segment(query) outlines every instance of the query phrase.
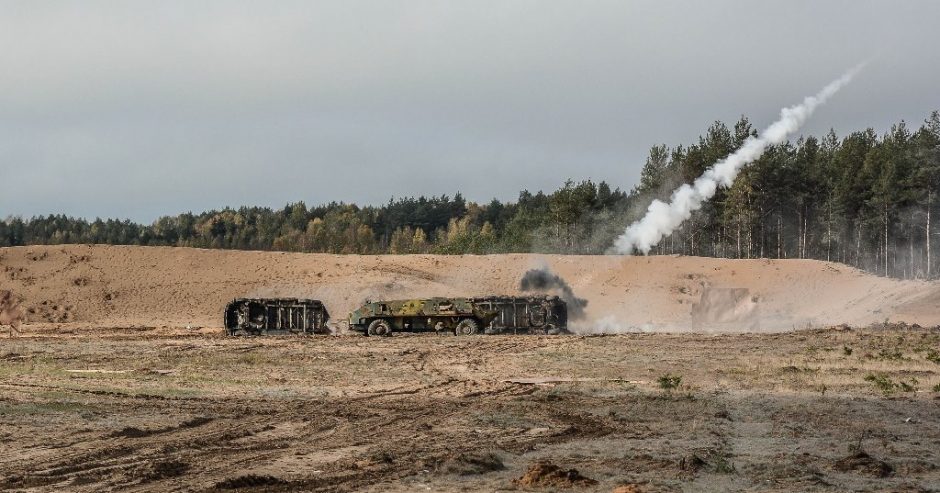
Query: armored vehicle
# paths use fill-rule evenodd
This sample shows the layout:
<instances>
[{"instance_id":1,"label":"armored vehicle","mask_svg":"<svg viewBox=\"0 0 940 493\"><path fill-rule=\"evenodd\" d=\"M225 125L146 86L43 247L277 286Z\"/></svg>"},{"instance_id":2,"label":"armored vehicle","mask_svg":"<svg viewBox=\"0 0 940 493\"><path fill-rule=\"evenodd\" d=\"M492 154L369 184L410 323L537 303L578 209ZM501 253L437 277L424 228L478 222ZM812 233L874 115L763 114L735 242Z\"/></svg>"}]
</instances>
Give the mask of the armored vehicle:
<instances>
[{"instance_id":1,"label":"armored vehicle","mask_svg":"<svg viewBox=\"0 0 940 493\"><path fill-rule=\"evenodd\" d=\"M557 296L534 296L526 297L492 296L491 297L471 298L471 302L487 310L496 311L497 315L492 320L485 329L485 333L516 333L555 334L568 333L567 326L567 304Z\"/></svg>"},{"instance_id":2,"label":"armored vehicle","mask_svg":"<svg viewBox=\"0 0 940 493\"><path fill-rule=\"evenodd\" d=\"M438 332L447 331L459 335L471 335L481 332L499 313L495 310L486 308L466 298L431 298L429 299L416 299L367 302L361 307L350 313L349 320L350 329L372 336L390 336L393 331L419 331L434 330Z\"/></svg>"},{"instance_id":3,"label":"armored vehicle","mask_svg":"<svg viewBox=\"0 0 940 493\"><path fill-rule=\"evenodd\" d=\"M232 301L226 306L224 314L224 325L229 335L248 334L253 335L287 333L314 334L330 332L326 325L329 315L322 302L318 300L289 298L240 298Z\"/></svg>"}]
</instances>

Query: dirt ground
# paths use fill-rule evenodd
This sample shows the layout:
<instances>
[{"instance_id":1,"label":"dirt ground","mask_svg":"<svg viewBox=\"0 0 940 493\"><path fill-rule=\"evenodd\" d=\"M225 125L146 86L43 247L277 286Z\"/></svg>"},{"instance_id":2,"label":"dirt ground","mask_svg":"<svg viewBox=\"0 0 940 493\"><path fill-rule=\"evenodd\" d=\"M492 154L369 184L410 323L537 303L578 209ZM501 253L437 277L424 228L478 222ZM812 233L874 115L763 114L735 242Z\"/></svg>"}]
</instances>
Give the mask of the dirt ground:
<instances>
[{"instance_id":1,"label":"dirt ground","mask_svg":"<svg viewBox=\"0 0 940 493\"><path fill-rule=\"evenodd\" d=\"M21 491L604 491L940 491L940 283L883 279L842 265L813 261L731 260L677 257L499 255L481 256L357 256L75 245L0 249L0 289L13 291L26 317L20 338L0 337L0 490ZM350 336L228 338L220 328L223 306L233 298L249 296L307 297L324 300L338 335L347 312L367 298L520 294L519 278L529 269L544 267L563 277L577 296L588 300L586 317L571 324L577 336L450 336L399 334L389 338Z\"/></svg>"},{"instance_id":2,"label":"dirt ground","mask_svg":"<svg viewBox=\"0 0 940 493\"><path fill-rule=\"evenodd\" d=\"M342 336L226 338L216 329L88 329L63 334L58 326L38 324L23 337L0 340L0 489L12 491L615 491L937 491L940 484L940 329L884 324L863 329L835 328L768 334L635 334L596 336L445 336L398 334L389 338Z\"/></svg>"},{"instance_id":3,"label":"dirt ground","mask_svg":"<svg viewBox=\"0 0 940 493\"><path fill-rule=\"evenodd\" d=\"M235 297L305 297L323 300L337 325L365 300L437 296L519 295L520 279L528 269L546 267L564 278L577 296L588 300L585 319L573 322L573 328L584 333L654 331L770 332L843 324L864 326L885 321L940 325L940 282L886 280L840 264L806 260L736 260L674 256L640 257L513 254L509 255L398 255L366 256L119 246L66 245L0 248L0 289L9 289L22 299L30 324L58 323L65 329L92 327L219 327L224 306Z\"/></svg>"}]
</instances>

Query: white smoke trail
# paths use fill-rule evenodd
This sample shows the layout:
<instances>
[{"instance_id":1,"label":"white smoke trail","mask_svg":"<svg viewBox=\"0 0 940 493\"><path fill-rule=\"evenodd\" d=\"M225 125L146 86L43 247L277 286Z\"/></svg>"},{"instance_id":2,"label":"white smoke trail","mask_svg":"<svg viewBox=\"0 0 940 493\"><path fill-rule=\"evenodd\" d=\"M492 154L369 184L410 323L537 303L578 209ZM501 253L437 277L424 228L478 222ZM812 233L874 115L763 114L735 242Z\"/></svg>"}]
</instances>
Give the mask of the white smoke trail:
<instances>
[{"instance_id":1,"label":"white smoke trail","mask_svg":"<svg viewBox=\"0 0 940 493\"><path fill-rule=\"evenodd\" d=\"M841 88L850 82L855 75L864 67L864 63L857 66L826 86L814 96L806 97L801 104L782 109L780 118L765 129L756 137L749 137L738 150L716 163L690 185L684 184L673 192L670 204L654 199L643 218L631 224L615 242L613 249L616 253L629 255L637 251L646 254L665 237L669 235L716 193L718 186L730 187L743 166L759 158L768 146L781 144L809 118L817 107L824 103Z\"/></svg>"}]
</instances>

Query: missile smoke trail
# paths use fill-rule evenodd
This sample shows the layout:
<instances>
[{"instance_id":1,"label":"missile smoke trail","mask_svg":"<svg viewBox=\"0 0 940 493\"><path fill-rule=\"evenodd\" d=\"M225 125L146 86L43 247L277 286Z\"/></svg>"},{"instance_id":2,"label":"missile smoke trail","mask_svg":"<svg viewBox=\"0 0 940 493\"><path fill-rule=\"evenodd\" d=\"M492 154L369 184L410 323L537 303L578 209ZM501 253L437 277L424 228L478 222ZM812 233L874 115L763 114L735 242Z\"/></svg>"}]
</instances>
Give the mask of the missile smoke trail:
<instances>
[{"instance_id":1,"label":"missile smoke trail","mask_svg":"<svg viewBox=\"0 0 940 493\"><path fill-rule=\"evenodd\" d=\"M616 239L613 248L616 253L628 255L638 251L646 254L665 237L669 235L716 193L718 186L730 187L743 166L759 158L768 146L781 144L809 118L817 107L824 103L851 80L864 67L864 63L857 66L826 86L814 96L806 97L801 104L781 109L781 117L769 126L757 137L749 137L738 150L716 163L690 185L686 183L674 191L669 204L656 199L651 203L644 217L630 225L621 236Z\"/></svg>"}]
</instances>

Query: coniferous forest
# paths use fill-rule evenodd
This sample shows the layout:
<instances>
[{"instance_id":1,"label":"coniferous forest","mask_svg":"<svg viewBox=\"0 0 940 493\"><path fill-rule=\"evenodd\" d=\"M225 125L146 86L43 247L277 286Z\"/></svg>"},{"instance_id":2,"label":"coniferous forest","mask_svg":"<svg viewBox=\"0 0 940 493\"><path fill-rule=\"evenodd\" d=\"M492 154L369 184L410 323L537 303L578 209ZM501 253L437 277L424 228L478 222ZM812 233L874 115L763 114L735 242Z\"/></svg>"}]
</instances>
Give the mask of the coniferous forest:
<instances>
[{"instance_id":1,"label":"coniferous forest","mask_svg":"<svg viewBox=\"0 0 940 493\"><path fill-rule=\"evenodd\" d=\"M603 254L629 223L641 217L652 199L666 200L678 185L691 182L713 163L729 154L757 130L743 117L731 127L716 121L695 143L673 147L659 145L651 148L637 186L627 192L603 182L567 182L553 193L522 191L514 202L472 203L460 195L393 199L381 207L338 203L310 206L300 201L281 208L244 207L162 217L148 225L113 219L87 219L56 215L27 218L13 217L0 221L0 246L78 243L184 246L214 248L372 254L440 253L445 254L523 252ZM940 114L935 111L916 129L900 121L882 136L870 129L839 136L834 131L769 148L761 158L744 169L730 188L722 190L651 253L741 258L803 258L837 261L882 275L904 278L936 278L940 272L940 230L936 223L940 206Z\"/></svg>"}]
</instances>

